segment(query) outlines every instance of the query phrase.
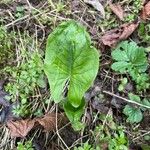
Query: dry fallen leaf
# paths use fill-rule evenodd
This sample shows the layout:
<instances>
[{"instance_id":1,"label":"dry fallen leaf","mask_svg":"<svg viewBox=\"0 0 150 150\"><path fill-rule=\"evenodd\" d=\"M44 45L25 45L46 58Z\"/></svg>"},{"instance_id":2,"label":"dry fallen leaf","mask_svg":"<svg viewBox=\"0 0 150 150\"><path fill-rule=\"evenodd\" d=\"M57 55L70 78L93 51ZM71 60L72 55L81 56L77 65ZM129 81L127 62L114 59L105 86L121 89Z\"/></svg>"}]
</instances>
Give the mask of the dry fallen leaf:
<instances>
[{"instance_id":1,"label":"dry fallen leaf","mask_svg":"<svg viewBox=\"0 0 150 150\"><path fill-rule=\"evenodd\" d=\"M138 21L137 23L132 23L124 24L117 29L113 29L107 32L102 36L101 40L103 44L108 46L110 47L114 47L119 41L127 39L135 30L138 26L139 25Z\"/></svg>"},{"instance_id":2,"label":"dry fallen leaf","mask_svg":"<svg viewBox=\"0 0 150 150\"><path fill-rule=\"evenodd\" d=\"M14 137L24 137L30 132L32 128L37 127L39 127L39 125L43 127L45 131L51 131L55 130L56 126L56 114L54 113L51 113L44 115L44 117L36 118L32 119L28 119L15 121L11 121L7 122L7 125L11 132L11 136ZM61 123L64 118L65 117L61 114L57 114L57 119L58 125L59 127Z\"/></svg>"},{"instance_id":3,"label":"dry fallen leaf","mask_svg":"<svg viewBox=\"0 0 150 150\"><path fill-rule=\"evenodd\" d=\"M55 129L56 127L56 114L54 113L49 113L51 114L47 114L42 118L37 118L36 120L40 125L44 127L45 131L51 131ZM58 126L59 126L64 116L60 114L57 114L57 122Z\"/></svg>"},{"instance_id":4,"label":"dry fallen leaf","mask_svg":"<svg viewBox=\"0 0 150 150\"><path fill-rule=\"evenodd\" d=\"M110 8L114 14L116 14L117 17L121 20L125 19L124 18L124 12L121 6L122 5L117 4L113 4L111 3L109 4Z\"/></svg>"},{"instance_id":5,"label":"dry fallen leaf","mask_svg":"<svg viewBox=\"0 0 150 150\"><path fill-rule=\"evenodd\" d=\"M142 10L141 17L144 21L145 20L149 18L150 16L150 0L143 8Z\"/></svg>"},{"instance_id":6,"label":"dry fallen leaf","mask_svg":"<svg viewBox=\"0 0 150 150\"><path fill-rule=\"evenodd\" d=\"M26 119L26 120L11 121L7 122L7 125L11 132L11 136L14 137L25 137L31 130L34 126L35 122L35 120Z\"/></svg>"},{"instance_id":7,"label":"dry fallen leaf","mask_svg":"<svg viewBox=\"0 0 150 150\"><path fill-rule=\"evenodd\" d=\"M121 27L123 31L119 38L120 40L124 40L128 38L135 30L137 28L139 24L139 22L135 23L131 23L122 25Z\"/></svg>"},{"instance_id":8,"label":"dry fallen leaf","mask_svg":"<svg viewBox=\"0 0 150 150\"><path fill-rule=\"evenodd\" d=\"M98 1L100 0L84 0L84 2L92 6L98 11L100 12L103 18L105 18L105 11L103 5Z\"/></svg>"},{"instance_id":9,"label":"dry fallen leaf","mask_svg":"<svg viewBox=\"0 0 150 150\"><path fill-rule=\"evenodd\" d=\"M55 129L56 123L56 114L52 113L53 114L47 114L42 118L37 118L36 120L40 125L44 127L45 131L51 131Z\"/></svg>"}]
</instances>

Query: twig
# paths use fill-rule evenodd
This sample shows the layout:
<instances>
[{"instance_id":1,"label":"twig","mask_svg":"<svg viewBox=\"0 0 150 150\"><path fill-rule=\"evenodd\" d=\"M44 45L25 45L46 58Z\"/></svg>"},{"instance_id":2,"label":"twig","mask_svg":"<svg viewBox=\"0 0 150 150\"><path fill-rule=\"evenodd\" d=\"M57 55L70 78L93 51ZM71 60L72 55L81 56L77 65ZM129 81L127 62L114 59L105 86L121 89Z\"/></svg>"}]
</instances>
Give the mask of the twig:
<instances>
[{"instance_id":1,"label":"twig","mask_svg":"<svg viewBox=\"0 0 150 150\"><path fill-rule=\"evenodd\" d=\"M70 149L74 147L79 144L78 141L80 141L80 140L89 136L89 134L85 135L76 140L69 148Z\"/></svg>"},{"instance_id":2,"label":"twig","mask_svg":"<svg viewBox=\"0 0 150 150\"><path fill-rule=\"evenodd\" d=\"M62 142L66 148L68 150L70 150L68 146L66 144L62 138L59 133L58 127L58 123L57 119L59 118L57 116L58 110L57 106L58 107L56 104L56 132L59 138Z\"/></svg>"},{"instance_id":3,"label":"twig","mask_svg":"<svg viewBox=\"0 0 150 150\"><path fill-rule=\"evenodd\" d=\"M19 18L4 26L6 27L6 28L10 26L15 24L16 23L25 19L29 17L31 15L25 15L27 16L23 16L22 18Z\"/></svg>"},{"instance_id":4,"label":"twig","mask_svg":"<svg viewBox=\"0 0 150 150\"><path fill-rule=\"evenodd\" d=\"M135 101L130 100L117 95L112 93L108 91L104 91L102 92L115 97L123 100L127 102L131 103L144 107L148 109L150 109L150 106L147 106L143 104L139 103Z\"/></svg>"},{"instance_id":5,"label":"twig","mask_svg":"<svg viewBox=\"0 0 150 150\"><path fill-rule=\"evenodd\" d=\"M7 142L2 145L0 145L0 149L1 149L5 146L10 142L15 139L13 138L7 141Z\"/></svg>"},{"instance_id":6,"label":"twig","mask_svg":"<svg viewBox=\"0 0 150 150\"><path fill-rule=\"evenodd\" d=\"M150 131L147 132L133 139L134 142L136 140L147 135L150 134Z\"/></svg>"}]
</instances>

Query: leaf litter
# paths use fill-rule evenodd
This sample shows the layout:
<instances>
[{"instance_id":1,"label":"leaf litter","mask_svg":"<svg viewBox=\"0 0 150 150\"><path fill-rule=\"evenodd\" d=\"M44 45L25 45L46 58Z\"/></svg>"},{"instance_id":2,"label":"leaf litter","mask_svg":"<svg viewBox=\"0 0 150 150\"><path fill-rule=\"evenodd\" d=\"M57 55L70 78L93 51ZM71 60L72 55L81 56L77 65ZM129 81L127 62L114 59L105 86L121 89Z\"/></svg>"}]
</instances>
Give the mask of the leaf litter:
<instances>
[{"instance_id":1,"label":"leaf litter","mask_svg":"<svg viewBox=\"0 0 150 150\"><path fill-rule=\"evenodd\" d=\"M122 21L124 20L124 12L120 4L116 3L117 4L109 3L109 6L113 13Z\"/></svg>"},{"instance_id":2,"label":"leaf litter","mask_svg":"<svg viewBox=\"0 0 150 150\"><path fill-rule=\"evenodd\" d=\"M84 2L90 5L94 8L101 13L102 17L105 18L105 12L104 7L100 2L99 0L84 0Z\"/></svg>"},{"instance_id":3,"label":"leaf litter","mask_svg":"<svg viewBox=\"0 0 150 150\"><path fill-rule=\"evenodd\" d=\"M143 20L148 20L146 19L150 18L150 0L143 8L142 10L141 17Z\"/></svg>"},{"instance_id":4,"label":"leaf litter","mask_svg":"<svg viewBox=\"0 0 150 150\"><path fill-rule=\"evenodd\" d=\"M65 123L64 118L65 118L63 114L57 114L57 118L55 113L47 113L49 114L45 114L44 117L37 118L31 119L20 120L14 121L11 120L7 122L7 126L10 130L12 138L13 137L24 137L34 128L36 128L40 126L44 128L44 132L45 131L47 132L52 131L56 129L56 118L58 123L58 127L63 124L64 121Z\"/></svg>"},{"instance_id":5,"label":"leaf litter","mask_svg":"<svg viewBox=\"0 0 150 150\"><path fill-rule=\"evenodd\" d=\"M7 125L11 132L11 136L14 137L25 137L28 133L34 126L35 122L35 120L26 119L26 120L13 121L9 121L8 120Z\"/></svg>"},{"instance_id":6,"label":"leaf litter","mask_svg":"<svg viewBox=\"0 0 150 150\"><path fill-rule=\"evenodd\" d=\"M102 43L107 46L111 47L115 47L117 43L128 38L131 34L135 31L139 24L139 22L134 22L136 23L132 22L134 23L126 23L122 25L118 28L113 29L106 32L101 38Z\"/></svg>"}]
</instances>

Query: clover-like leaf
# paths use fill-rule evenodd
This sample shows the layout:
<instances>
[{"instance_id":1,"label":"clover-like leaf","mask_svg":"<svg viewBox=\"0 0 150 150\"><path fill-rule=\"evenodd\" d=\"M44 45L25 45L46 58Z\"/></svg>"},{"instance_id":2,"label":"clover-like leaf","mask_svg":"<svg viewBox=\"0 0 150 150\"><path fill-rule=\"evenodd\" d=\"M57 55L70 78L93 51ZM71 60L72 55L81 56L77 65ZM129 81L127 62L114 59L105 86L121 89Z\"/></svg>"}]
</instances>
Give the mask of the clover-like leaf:
<instances>
[{"instance_id":1,"label":"clover-like leaf","mask_svg":"<svg viewBox=\"0 0 150 150\"><path fill-rule=\"evenodd\" d=\"M135 42L131 42L125 41L123 43L122 41L112 53L112 56L113 58L116 62L112 64L112 69L116 71L118 71L122 73L125 72L129 72L129 74L131 70L134 69L138 70L138 72L145 72L147 68L148 64L146 56L145 49L142 47L138 47L136 43Z\"/></svg>"},{"instance_id":2,"label":"clover-like leaf","mask_svg":"<svg viewBox=\"0 0 150 150\"><path fill-rule=\"evenodd\" d=\"M47 42L45 60L45 64L44 69L49 81L51 91L51 95L55 102L57 103L61 101L63 97L64 87L66 86L68 87L68 91L67 98L70 102L72 106L77 107L80 105L83 96L86 91L90 87L96 76L98 71L99 65L99 54L97 50L93 47L91 46L91 42L89 34L86 31L84 27L74 21L69 21L63 23L55 29L55 31L49 35Z\"/></svg>"},{"instance_id":3,"label":"clover-like leaf","mask_svg":"<svg viewBox=\"0 0 150 150\"><path fill-rule=\"evenodd\" d=\"M123 111L123 112L127 117L128 115L127 121L131 123L138 123L143 119L143 115L140 108L135 108L128 105L126 105Z\"/></svg>"}]
</instances>

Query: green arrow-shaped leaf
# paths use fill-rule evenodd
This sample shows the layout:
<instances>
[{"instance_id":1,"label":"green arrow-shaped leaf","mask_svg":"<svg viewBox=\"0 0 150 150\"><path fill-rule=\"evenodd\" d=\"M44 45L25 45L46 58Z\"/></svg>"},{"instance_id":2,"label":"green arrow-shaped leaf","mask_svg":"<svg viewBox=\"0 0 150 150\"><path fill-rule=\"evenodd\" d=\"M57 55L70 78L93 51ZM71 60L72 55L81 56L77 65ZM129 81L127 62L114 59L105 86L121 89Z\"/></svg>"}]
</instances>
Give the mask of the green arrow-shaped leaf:
<instances>
[{"instance_id":1,"label":"green arrow-shaped leaf","mask_svg":"<svg viewBox=\"0 0 150 150\"><path fill-rule=\"evenodd\" d=\"M91 46L91 42L89 34L86 31L83 27L74 21L63 22L60 26L57 27L53 33L49 35L47 42L46 52L45 59L45 67L44 69L49 81L51 91L51 95L55 102L60 102L61 99L62 101L63 95L63 90L66 84L67 82L68 84L68 92L67 97L70 102L74 107L78 107L80 104L83 96L86 91L90 87L96 76L98 71L99 65L99 56L98 52L95 48Z\"/></svg>"}]
</instances>

